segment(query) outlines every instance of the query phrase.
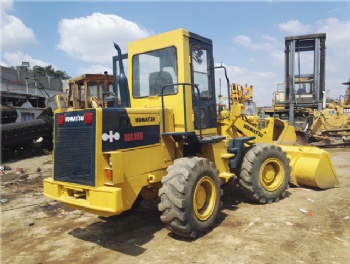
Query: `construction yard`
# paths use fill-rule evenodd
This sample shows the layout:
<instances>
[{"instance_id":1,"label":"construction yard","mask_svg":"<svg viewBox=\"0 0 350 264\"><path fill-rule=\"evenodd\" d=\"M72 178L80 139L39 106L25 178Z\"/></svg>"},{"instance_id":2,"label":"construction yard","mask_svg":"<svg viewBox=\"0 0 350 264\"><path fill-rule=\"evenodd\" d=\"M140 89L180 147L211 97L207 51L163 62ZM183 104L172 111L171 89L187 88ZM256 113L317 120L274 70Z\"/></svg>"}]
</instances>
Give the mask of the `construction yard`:
<instances>
[{"instance_id":1,"label":"construction yard","mask_svg":"<svg viewBox=\"0 0 350 264\"><path fill-rule=\"evenodd\" d=\"M143 202L139 208L132 212L107 219L83 212L66 208L60 203L43 197L43 179L50 176L52 172L51 154L27 159L7 161L2 164L6 169L1 176L1 263L63 263L67 262L82 263L237 263L322 263L326 264L337 263L349 263L350 255L350 148L333 148L327 150L331 152L333 162L341 185L338 189L318 190L306 188L289 188L285 199L273 204L259 205L251 203L243 197L233 184L224 187L223 206L218 225L212 232L196 240L189 240L173 236L162 224L156 203Z\"/></svg>"}]
</instances>

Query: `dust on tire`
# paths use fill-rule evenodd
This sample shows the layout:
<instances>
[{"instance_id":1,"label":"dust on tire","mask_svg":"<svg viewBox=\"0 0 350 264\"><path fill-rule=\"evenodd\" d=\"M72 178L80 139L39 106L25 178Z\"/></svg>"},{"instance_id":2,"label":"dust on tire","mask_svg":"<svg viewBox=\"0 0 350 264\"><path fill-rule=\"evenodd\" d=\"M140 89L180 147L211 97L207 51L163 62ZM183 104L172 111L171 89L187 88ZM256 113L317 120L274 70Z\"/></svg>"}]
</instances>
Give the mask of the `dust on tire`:
<instances>
[{"instance_id":1,"label":"dust on tire","mask_svg":"<svg viewBox=\"0 0 350 264\"><path fill-rule=\"evenodd\" d=\"M167 169L168 174L162 180L163 186L159 191L159 195L161 199L158 208L162 213L161 220L169 230L178 235L184 237L197 238L213 229L215 225L220 211L222 191L220 185L220 181L218 175L218 171L215 167L214 163L205 158L195 157L186 157L175 160L174 164ZM194 192L198 191L199 187L208 200L199 202L200 206L196 208L194 197Z\"/></svg>"},{"instance_id":2,"label":"dust on tire","mask_svg":"<svg viewBox=\"0 0 350 264\"><path fill-rule=\"evenodd\" d=\"M286 189L288 188L290 178L291 168L289 164L289 160L281 148L275 145L262 143L264 144L256 144L247 150L242 163L240 173L238 177L238 182L243 191L248 198L253 201L261 204L276 202L283 198L284 198ZM269 171L267 172L261 170L263 170Z\"/></svg>"}]
</instances>

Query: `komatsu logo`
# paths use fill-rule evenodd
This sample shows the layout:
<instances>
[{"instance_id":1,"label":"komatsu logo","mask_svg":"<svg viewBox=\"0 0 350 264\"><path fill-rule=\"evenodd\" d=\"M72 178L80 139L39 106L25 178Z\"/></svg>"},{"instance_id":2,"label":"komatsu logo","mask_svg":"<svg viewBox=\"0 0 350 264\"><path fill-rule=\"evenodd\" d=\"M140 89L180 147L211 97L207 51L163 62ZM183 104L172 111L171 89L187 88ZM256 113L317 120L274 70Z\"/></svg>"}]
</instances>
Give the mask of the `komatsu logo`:
<instances>
[{"instance_id":1,"label":"komatsu logo","mask_svg":"<svg viewBox=\"0 0 350 264\"><path fill-rule=\"evenodd\" d=\"M65 122L77 122L84 121L84 116L66 116L65 118Z\"/></svg>"},{"instance_id":2,"label":"komatsu logo","mask_svg":"<svg viewBox=\"0 0 350 264\"><path fill-rule=\"evenodd\" d=\"M155 121L155 117L151 117L152 116L148 117L139 117L135 118L135 120L137 123L146 122L153 122Z\"/></svg>"},{"instance_id":3,"label":"komatsu logo","mask_svg":"<svg viewBox=\"0 0 350 264\"><path fill-rule=\"evenodd\" d=\"M102 134L102 140L104 141L108 141L112 143L115 139L117 142L120 138L120 134L117 132L114 133L113 131L109 131L109 134L105 133Z\"/></svg>"},{"instance_id":4,"label":"komatsu logo","mask_svg":"<svg viewBox=\"0 0 350 264\"><path fill-rule=\"evenodd\" d=\"M249 131L260 137L263 137L263 135L259 130L255 129L254 128L249 126L250 125L245 124L244 125L243 127Z\"/></svg>"}]
</instances>

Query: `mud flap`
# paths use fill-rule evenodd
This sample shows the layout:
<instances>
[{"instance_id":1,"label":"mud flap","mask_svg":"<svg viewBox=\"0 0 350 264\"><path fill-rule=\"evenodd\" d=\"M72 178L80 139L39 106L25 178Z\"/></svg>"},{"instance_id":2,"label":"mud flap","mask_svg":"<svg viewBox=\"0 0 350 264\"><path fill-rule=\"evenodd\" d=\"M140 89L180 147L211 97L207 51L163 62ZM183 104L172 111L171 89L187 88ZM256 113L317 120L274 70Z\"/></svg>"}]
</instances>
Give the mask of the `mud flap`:
<instances>
[{"instance_id":1,"label":"mud flap","mask_svg":"<svg viewBox=\"0 0 350 264\"><path fill-rule=\"evenodd\" d=\"M306 186L324 189L336 187L339 187L340 185L337 175L332 162L330 153L326 151L316 147L308 146L287 146L279 145L287 154L287 156L290 160L290 164L292 168L291 177L290 183L297 186Z\"/></svg>"}]
</instances>

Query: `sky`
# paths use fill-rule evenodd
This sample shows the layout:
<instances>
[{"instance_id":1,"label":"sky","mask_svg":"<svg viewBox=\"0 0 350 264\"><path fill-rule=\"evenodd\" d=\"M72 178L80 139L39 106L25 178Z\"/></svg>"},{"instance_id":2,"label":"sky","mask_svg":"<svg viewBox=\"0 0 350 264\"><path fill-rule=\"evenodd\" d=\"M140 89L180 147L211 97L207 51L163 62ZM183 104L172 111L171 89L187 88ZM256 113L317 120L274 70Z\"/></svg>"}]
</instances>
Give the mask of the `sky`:
<instances>
[{"instance_id":1,"label":"sky","mask_svg":"<svg viewBox=\"0 0 350 264\"><path fill-rule=\"evenodd\" d=\"M284 82L284 51L285 37L319 33L326 33L326 89L330 97L336 99L345 94L346 86L341 84L350 80L350 1L261 1L169 1L19 1L1 0L1 52L0 65L7 67L22 65L23 61L29 62L31 67L52 65L54 69L64 71L73 78L87 73L102 73L106 71L112 74L112 57L117 54L112 42L119 44L123 53L127 53L127 43L132 41L179 28L182 28L213 40L215 63L226 66L230 83L254 85L253 97L259 106L271 105L272 97L276 83ZM304 63L301 70L307 72L311 65Z\"/></svg>"}]
</instances>

